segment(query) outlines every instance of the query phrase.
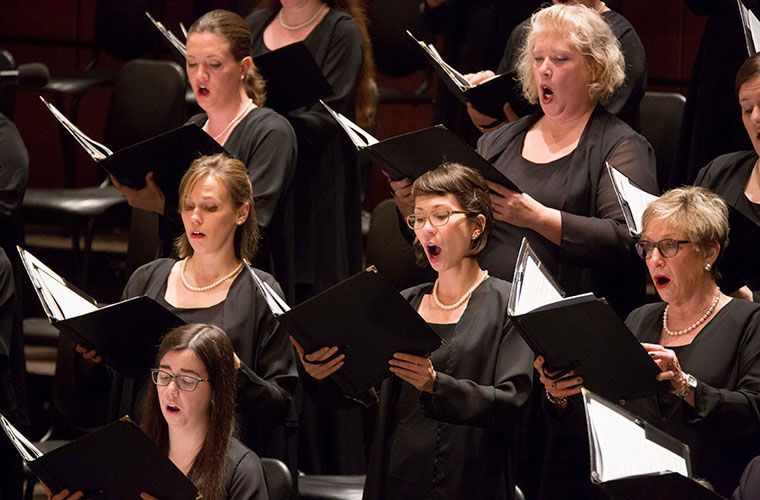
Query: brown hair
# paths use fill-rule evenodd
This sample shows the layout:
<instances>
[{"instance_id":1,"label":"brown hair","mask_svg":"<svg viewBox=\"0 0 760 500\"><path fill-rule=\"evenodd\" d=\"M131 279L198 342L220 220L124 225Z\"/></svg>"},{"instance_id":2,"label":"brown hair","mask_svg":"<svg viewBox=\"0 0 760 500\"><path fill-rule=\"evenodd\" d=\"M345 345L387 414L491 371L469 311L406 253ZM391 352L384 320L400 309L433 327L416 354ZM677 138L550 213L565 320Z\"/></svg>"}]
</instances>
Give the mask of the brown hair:
<instances>
[{"instance_id":1,"label":"brown hair","mask_svg":"<svg viewBox=\"0 0 760 500\"><path fill-rule=\"evenodd\" d=\"M722 198L706 188L697 186L686 186L669 190L647 206L642 216L642 234L653 220L664 220L671 228L683 232L698 252L704 251L707 246L713 243L718 243L721 255L728 244L729 227L728 220L728 210L726 204ZM717 259L711 271L715 280L720 277Z\"/></svg>"},{"instance_id":2,"label":"brown hair","mask_svg":"<svg viewBox=\"0 0 760 500\"><path fill-rule=\"evenodd\" d=\"M368 27L365 4L365 0L322 0L325 4L332 8L337 8L349 14L356 23L360 35L362 50L362 64L355 88L356 96L355 103L356 123L364 129L373 128L377 104L377 94L374 80L375 68L373 53ZM263 9L277 12L280 8L280 0L262 0L257 10Z\"/></svg>"},{"instance_id":3,"label":"brown hair","mask_svg":"<svg viewBox=\"0 0 760 500\"><path fill-rule=\"evenodd\" d=\"M251 35L250 30L244 19L235 13L226 10L218 9L205 14L194 22L188 31L188 36L193 33L212 33L223 37L230 44L230 53L237 63L250 56L251 44ZM257 106L264 106L266 99L265 83L254 64L252 63L244 79L244 86L246 93Z\"/></svg>"},{"instance_id":4,"label":"brown hair","mask_svg":"<svg viewBox=\"0 0 760 500\"><path fill-rule=\"evenodd\" d=\"M485 247L492 228L493 220L491 200L485 180L480 173L473 169L460 164L451 162L443 164L431 171L425 173L414 181L412 192L415 198L419 196L440 196L453 195L461 206L470 220L477 221L477 215L485 215L485 221L478 237L470 242L470 248L466 256L473 257L479 254ZM424 258L424 252L415 238L415 251ZM417 260L424 263L423 259Z\"/></svg>"},{"instance_id":5,"label":"brown hair","mask_svg":"<svg viewBox=\"0 0 760 500\"><path fill-rule=\"evenodd\" d=\"M757 53L746 59L737 72L735 83L735 92L738 97L742 85L748 81L760 76L760 53Z\"/></svg>"},{"instance_id":6,"label":"brown hair","mask_svg":"<svg viewBox=\"0 0 760 500\"><path fill-rule=\"evenodd\" d=\"M233 433L235 418L236 371L234 365L234 350L230 340L224 331L214 325L204 324L189 324L177 328L166 334L160 345L156 359L156 367L169 351L178 351L191 350L207 370L211 395L206 436L187 476L196 486L205 499L222 499L225 495L225 479L227 451L229 440ZM154 442L156 446L168 454L169 450L169 438L167 424L162 414L158 397L158 390L148 390L143 405L141 420L141 428Z\"/></svg>"},{"instance_id":7,"label":"brown hair","mask_svg":"<svg viewBox=\"0 0 760 500\"><path fill-rule=\"evenodd\" d=\"M562 35L582 56L589 76L588 95L593 103L605 104L612 95L625 81L625 63L619 42L609 26L597 12L583 5L556 4L540 10L531 17L529 31L518 60L517 70L523 93L527 101L533 104L538 103L537 87L533 73L533 50L537 36L543 32L552 32Z\"/></svg>"},{"instance_id":8,"label":"brown hair","mask_svg":"<svg viewBox=\"0 0 760 500\"><path fill-rule=\"evenodd\" d=\"M255 254L258 245L259 231L255 213L251 182L245 165L240 161L222 154L207 156L196 159L182 178L179 188L179 202L178 211L182 213L185 199L190 193L198 181L210 176L218 180L228 193L233 209L238 210L248 201L250 207L248 216L244 222L235 228L234 248L235 254L238 259L250 262ZM180 259L192 256L193 250L187 238L187 234L184 232L175 242L175 249Z\"/></svg>"}]
</instances>

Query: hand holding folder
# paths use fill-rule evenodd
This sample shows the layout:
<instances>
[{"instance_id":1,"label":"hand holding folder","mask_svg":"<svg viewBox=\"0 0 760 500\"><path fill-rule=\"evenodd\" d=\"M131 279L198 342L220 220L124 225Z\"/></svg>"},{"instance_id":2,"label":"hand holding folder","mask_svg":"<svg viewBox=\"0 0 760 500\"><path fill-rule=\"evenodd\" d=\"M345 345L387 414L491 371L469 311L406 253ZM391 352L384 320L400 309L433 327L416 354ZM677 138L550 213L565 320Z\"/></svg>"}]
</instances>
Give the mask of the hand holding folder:
<instances>
[{"instance_id":1,"label":"hand holding folder","mask_svg":"<svg viewBox=\"0 0 760 500\"><path fill-rule=\"evenodd\" d=\"M442 344L442 340L410 305L374 268L370 268L291 308L265 283L251 270L253 278L281 326L302 346L305 353L314 353L323 348L337 347L337 351L345 356L345 364L330 376L339 385L344 394L350 397L358 397L390 375L388 361L398 352L426 356ZM330 358L319 357L326 361Z\"/></svg>"}]
</instances>

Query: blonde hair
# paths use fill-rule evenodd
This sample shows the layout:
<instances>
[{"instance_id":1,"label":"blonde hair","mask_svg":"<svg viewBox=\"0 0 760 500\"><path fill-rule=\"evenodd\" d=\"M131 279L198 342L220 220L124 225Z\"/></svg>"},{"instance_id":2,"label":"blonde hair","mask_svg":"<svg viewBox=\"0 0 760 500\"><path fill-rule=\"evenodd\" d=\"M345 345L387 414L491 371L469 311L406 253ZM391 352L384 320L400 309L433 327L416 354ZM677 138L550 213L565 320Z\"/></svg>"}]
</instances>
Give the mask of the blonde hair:
<instances>
[{"instance_id":1,"label":"blonde hair","mask_svg":"<svg viewBox=\"0 0 760 500\"><path fill-rule=\"evenodd\" d=\"M250 208L248 216L244 222L235 228L234 248L235 254L238 259L250 262L255 254L258 245L259 231L254 208L253 193L252 185L245 165L240 161L222 154L200 157L193 162L181 180L179 188L179 213L183 212L184 201L198 182L208 177L218 180L227 192L234 210L238 210L247 202ZM186 232L181 235L175 242L175 249L180 259L193 255L193 249L188 240Z\"/></svg>"},{"instance_id":2,"label":"blonde hair","mask_svg":"<svg viewBox=\"0 0 760 500\"><path fill-rule=\"evenodd\" d=\"M538 104L537 84L533 75L534 60L532 52L538 35L547 32L559 34L567 41L582 55L589 77L588 91L590 100L595 103L605 104L615 91L625 82L625 63L619 42L604 19L594 10L582 5L557 4L538 11L531 17L528 35L520 53L517 70L524 97L532 104Z\"/></svg>"},{"instance_id":3,"label":"blonde hair","mask_svg":"<svg viewBox=\"0 0 760 500\"><path fill-rule=\"evenodd\" d=\"M250 30L244 19L235 13L226 10L218 9L205 14L194 22L188 31L188 36L193 33L213 33L225 39L230 44L230 53L235 61L240 62L246 57L250 57L251 43L251 35ZM257 106L263 106L266 101L265 83L254 64L252 63L243 81L246 93Z\"/></svg>"},{"instance_id":4,"label":"blonde hair","mask_svg":"<svg viewBox=\"0 0 760 500\"><path fill-rule=\"evenodd\" d=\"M686 186L669 190L647 206L642 217L643 234L651 222L658 220L663 220L673 229L684 233L686 238L692 243L697 251L704 251L710 244L717 243L722 251L728 243L729 228L728 217L728 209L723 199L718 195L703 187L695 186ZM713 266L713 275L717 278L717 266Z\"/></svg>"}]
</instances>

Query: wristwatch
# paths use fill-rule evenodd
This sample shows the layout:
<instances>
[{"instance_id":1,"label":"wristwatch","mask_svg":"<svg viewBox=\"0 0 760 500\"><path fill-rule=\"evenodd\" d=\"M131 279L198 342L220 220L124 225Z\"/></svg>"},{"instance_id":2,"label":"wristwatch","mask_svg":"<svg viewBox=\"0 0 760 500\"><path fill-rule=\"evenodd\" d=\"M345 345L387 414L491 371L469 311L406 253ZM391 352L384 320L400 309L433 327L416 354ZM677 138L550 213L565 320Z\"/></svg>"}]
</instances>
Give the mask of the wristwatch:
<instances>
[{"instance_id":1,"label":"wristwatch","mask_svg":"<svg viewBox=\"0 0 760 500\"><path fill-rule=\"evenodd\" d=\"M682 390L676 395L684 400L687 396L688 398L689 393L696 389L698 383L696 378L690 374L684 373L684 384Z\"/></svg>"}]
</instances>

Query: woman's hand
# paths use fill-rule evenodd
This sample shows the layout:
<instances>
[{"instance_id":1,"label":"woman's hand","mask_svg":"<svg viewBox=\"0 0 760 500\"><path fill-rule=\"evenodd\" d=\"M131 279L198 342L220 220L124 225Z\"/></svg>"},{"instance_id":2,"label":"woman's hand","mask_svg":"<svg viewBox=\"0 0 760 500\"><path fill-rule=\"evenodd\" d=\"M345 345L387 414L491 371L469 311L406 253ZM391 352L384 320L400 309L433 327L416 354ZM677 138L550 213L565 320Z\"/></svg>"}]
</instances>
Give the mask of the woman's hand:
<instances>
[{"instance_id":1,"label":"woman's hand","mask_svg":"<svg viewBox=\"0 0 760 500\"><path fill-rule=\"evenodd\" d=\"M414 198L412 194L412 187L413 183L411 179L407 178L397 180L393 180L387 172L382 171L386 178L396 204L403 217L406 217L414 212Z\"/></svg>"},{"instance_id":2,"label":"woman's hand","mask_svg":"<svg viewBox=\"0 0 760 500\"><path fill-rule=\"evenodd\" d=\"M505 222L514 226L532 229L557 245L561 244L561 215L560 211L545 206L525 193L518 193L492 181L487 181L487 185L492 192L491 196L494 218L499 221Z\"/></svg>"},{"instance_id":3,"label":"woman's hand","mask_svg":"<svg viewBox=\"0 0 760 500\"><path fill-rule=\"evenodd\" d=\"M574 370L560 376L555 372L549 372L544 369L545 360L542 356L538 356L533 365L539 374L540 380L544 386L547 394L550 395L554 404L562 408L566 406L568 397L575 395L580 393L583 386L583 378L575 376Z\"/></svg>"},{"instance_id":4,"label":"woman's hand","mask_svg":"<svg viewBox=\"0 0 760 500\"><path fill-rule=\"evenodd\" d=\"M93 349L91 350L81 344L77 344L75 347L76 352L82 355L82 357L86 360L96 364L102 361L101 355L98 355L97 351Z\"/></svg>"},{"instance_id":5,"label":"woman's hand","mask_svg":"<svg viewBox=\"0 0 760 500\"><path fill-rule=\"evenodd\" d=\"M141 492L140 495L140 499L143 500L158 500L158 498L151 495L145 492Z\"/></svg>"},{"instance_id":6,"label":"woman's hand","mask_svg":"<svg viewBox=\"0 0 760 500\"><path fill-rule=\"evenodd\" d=\"M161 190L154 181L154 175L152 171L147 173L145 178L146 184L144 188L137 190L126 186L118 182L116 178L110 176L113 186L123 194L131 207L163 214L165 209L165 197Z\"/></svg>"},{"instance_id":7,"label":"woman's hand","mask_svg":"<svg viewBox=\"0 0 760 500\"><path fill-rule=\"evenodd\" d=\"M63 490L54 495L47 485L43 482L39 482L48 499L49 500L76 500L84 497L84 495L80 490L71 494L67 488Z\"/></svg>"},{"instance_id":8,"label":"woman's hand","mask_svg":"<svg viewBox=\"0 0 760 500\"><path fill-rule=\"evenodd\" d=\"M657 375L657 380L661 381L665 380L670 381L671 387L671 393L681 396L687 388L687 375L682 369L679 361L674 351L666 348L659 344L641 343L644 348L660 369L661 373ZM694 404L694 392L689 390L684 400L693 406Z\"/></svg>"},{"instance_id":9,"label":"woman's hand","mask_svg":"<svg viewBox=\"0 0 760 500\"><path fill-rule=\"evenodd\" d=\"M436 377L436 373L430 360L426 358L403 353L394 353L393 358L389 360L390 370L394 374L420 391L432 393Z\"/></svg>"},{"instance_id":10,"label":"woman's hand","mask_svg":"<svg viewBox=\"0 0 760 500\"><path fill-rule=\"evenodd\" d=\"M321 380L333 374L343 366L345 355L341 353L328 361L324 362L339 352L337 347L324 347L312 353L306 354L303 348L294 337L290 336L289 339L296 349L298 354L299 359L307 373L313 378L317 380Z\"/></svg>"}]
</instances>

